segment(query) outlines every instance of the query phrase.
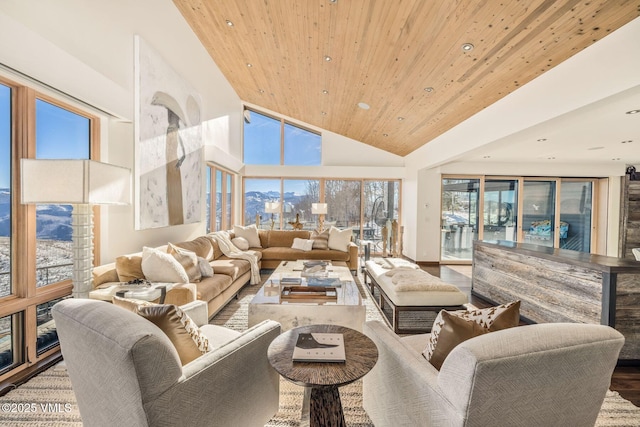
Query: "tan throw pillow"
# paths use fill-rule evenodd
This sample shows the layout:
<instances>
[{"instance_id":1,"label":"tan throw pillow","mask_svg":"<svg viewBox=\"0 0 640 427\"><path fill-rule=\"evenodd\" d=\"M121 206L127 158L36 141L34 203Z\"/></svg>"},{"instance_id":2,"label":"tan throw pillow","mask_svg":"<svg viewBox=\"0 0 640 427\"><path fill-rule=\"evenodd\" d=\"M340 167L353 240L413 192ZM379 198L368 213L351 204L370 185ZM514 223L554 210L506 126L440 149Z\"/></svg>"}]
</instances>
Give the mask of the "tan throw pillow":
<instances>
[{"instance_id":1,"label":"tan throw pillow","mask_svg":"<svg viewBox=\"0 0 640 427\"><path fill-rule=\"evenodd\" d=\"M348 252L348 247L352 237L353 232L351 228L349 228L342 230L332 226L329 231L328 248L344 252Z\"/></svg>"},{"instance_id":2,"label":"tan throw pillow","mask_svg":"<svg viewBox=\"0 0 640 427\"><path fill-rule=\"evenodd\" d=\"M189 278L185 270L179 262L170 254L153 248L143 247L142 264L141 262L142 270L147 280L154 282L183 283L189 283Z\"/></svg>"},{"instance_id":3,"label":"tan throw pillow","mask_svg":"<svg viewBox=\"0 0 640 427\"><path fill-rule=\"evenodd\" d=\"M516 301L498 306L481 309L452 311L448 313L454 316L460 317L466 320L473 321L484 327L489 331L493 331L518 326L519 322L519 313L520 301ZM446 311L442 310L436 317L433 324L426 348L423 352L424 357L428 360L430 360L438 342L440 331L443 325L442 315Z\"/></svg>"},{"instance_id":4,"label":"tan throw pillow","mask_svg":"<svg viewBox=\"0 0 640 427\"><path fill-rule=\"evenodd\" d=\"M209 261L213 260L214 256L214 249L212 245L211 240L206 236L202 236L190 241L177 243L174 245L181 248L195 252L197 256L202 257Z\"/></svg>"},{"instance_id":5,"label":"tan throw pillow","mask_svg":"<svg viewBox=\"0 0 640 427\"><path fill-rule=\"evenodd\" d=\"M201 280L202 275L198 263L198 257L195 252L179 247L171 243L168 243L167 252L173 256L182 266L187 274L190 282L197 282Z\"/></svg>"},{"instance_id":6,"label":"tan throw pillow","mask_svg":"<svg viewBox=\"0 0 640 427\"><path fill-rule=\"evenodd\" d=\"M429 361L436 369L440 370L441 366L448 355L457 345L471 338L488 333L489 330L476 322L472 320L467 320L442 310L442 319L443 323L439 335L439 339L432 355Z\"/></svg>"},{"instance_id":7,"label":"tan throw pillow","mask_svg":"<svg viewBox=\"0 0 640 427\"><path fill-rule=\"evenodd\" d=\"M207 338L187 315L175 305L154 305L152 306L145 306L138 309L139 314L159 327L168 337L176 348L183 366L211 350L209 342Z\"/></svg>"},{"instance_id":8,"label":"tan throw pillow","mask_svg":"<svg viewBox=\"0 0 640 427\"><path fill-rule=\"evenodd\" d=\"M145 279L141 264L142 262L142 257L137 255L125 255L116 258L115 262L115 266L119 281L124 282L128 282L137 279Z\"/></svg>"},{"instance_id":9,"label":"tan throw pillow","mask_svg":"<svg viewBox=\"0 0 640 427\"><path fill-rule=\"evenodd\" d=\"M321 234L314 230L311 234L310 239L313 240L313 249L319 249L324 250L328 249L329 230L325 230Z\"/></svg>"},{"instance_id":10,"label":"tan throw pillow","mask_svg":"<svg viewBox=\"0 0 640 427\"><path fill-rule=\"evenodd\" d=\"M259 237L257 228L255 224L244 227L244 226L233 225L233 230L235 237L241 237L245 238L248 242L250 247L261 248L261 242Z\"/></svg>"}]
</instances>

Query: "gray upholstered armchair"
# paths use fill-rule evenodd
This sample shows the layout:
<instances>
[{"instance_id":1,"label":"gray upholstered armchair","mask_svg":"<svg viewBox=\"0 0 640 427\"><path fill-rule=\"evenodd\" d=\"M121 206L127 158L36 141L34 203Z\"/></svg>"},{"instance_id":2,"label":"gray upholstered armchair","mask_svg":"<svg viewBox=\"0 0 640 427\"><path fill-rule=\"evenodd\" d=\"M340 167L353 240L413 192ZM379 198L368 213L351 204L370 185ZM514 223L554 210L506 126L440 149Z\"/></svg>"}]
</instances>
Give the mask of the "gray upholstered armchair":
<instances>
[{"instance_id":1,"label":"gray upholstered armchair","mask_svg":"<svg viewBox=\"0 0 640 427\"><path fill-rule=\"evenodd\" d=\"M363 332L375 341L379 351L378 363L363 379L363 405L376 427L395 426L487 426L491 425L530 426L594 426L625 338L609 326L580 324L538 324L507 329L475 337L456 346L444 361L439 372L422 356L428 335L417 335L400 338L381 322L366 322Z\"/></svg>"},{"instance_id":2,"label":"gray upholstered armchair","mask_svg":"<svg viewBox=\"0 0 640 427\"><path fill-rule=\"evenodd\" d=\"M267 360L267 349L272 340L280 334L280 324L267 320L241 333L208 324L201 328L215 348L211 351L182 366L175 348L165 334L152 323L134 313L101 301L69 299L55 305L53 311L62 351L77 400L84 426L124 425L129 426L262 426L278 411L279 397L279 377ZM183 306L197 324L207 320L206 302L202 310L202 301L195 301L196 310Z\"/></svg>"}]
</instances>

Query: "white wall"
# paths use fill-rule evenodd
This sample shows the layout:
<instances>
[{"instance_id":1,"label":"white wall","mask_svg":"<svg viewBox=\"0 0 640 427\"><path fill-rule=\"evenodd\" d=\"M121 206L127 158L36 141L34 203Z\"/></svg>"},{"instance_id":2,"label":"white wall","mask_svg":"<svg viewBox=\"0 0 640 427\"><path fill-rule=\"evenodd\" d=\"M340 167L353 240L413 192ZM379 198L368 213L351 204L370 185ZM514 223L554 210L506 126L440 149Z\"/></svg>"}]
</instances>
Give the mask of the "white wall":
<instances>
[{"instance_id":1,"label":"white wall","mask_svg":"<svg viewBox=\"0 0 640 427\"><path fill-rule=\"evenodd\" d=\"M228 140L208 140L205 132L205 143L215 146L231 160L239 155L238 144L241 138L240 100L170 0L112 0L104 2L73 0L59 0L52 2L29 0L4 0L0 4L0 60L4 65L108 113L102 115L102 160L134 169L134 35L140 35L192 86L199 92L202 98L202 117L204 122L221 117L229 117ZM134 230L134 207L123 207L102 207L100 262L108 262L123 253L137 251L144 245L156 245L190 239L204 232L205 222L141 231ZM0 71L8 77L12 77L11 71Z\"/></svg>"}]
</instances>

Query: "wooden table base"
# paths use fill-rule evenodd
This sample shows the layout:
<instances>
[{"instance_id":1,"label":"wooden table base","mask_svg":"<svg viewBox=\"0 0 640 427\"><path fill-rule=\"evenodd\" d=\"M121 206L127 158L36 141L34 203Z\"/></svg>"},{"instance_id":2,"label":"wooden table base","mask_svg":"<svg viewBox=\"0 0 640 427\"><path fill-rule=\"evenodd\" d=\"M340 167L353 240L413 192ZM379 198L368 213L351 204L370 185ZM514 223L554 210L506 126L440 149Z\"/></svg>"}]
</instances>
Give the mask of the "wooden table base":
<instances>
[{"instance_id":1,"label":"wooden table base","mask_svg":"<svg viewBox=\"0 0 640 427\"><path fill-rule=\"evenodd\" d=\"M346 427L346 424L340 398L338 387L305 387L302 409L301 426L318 427Z\"/></svg>"}]
</instances>

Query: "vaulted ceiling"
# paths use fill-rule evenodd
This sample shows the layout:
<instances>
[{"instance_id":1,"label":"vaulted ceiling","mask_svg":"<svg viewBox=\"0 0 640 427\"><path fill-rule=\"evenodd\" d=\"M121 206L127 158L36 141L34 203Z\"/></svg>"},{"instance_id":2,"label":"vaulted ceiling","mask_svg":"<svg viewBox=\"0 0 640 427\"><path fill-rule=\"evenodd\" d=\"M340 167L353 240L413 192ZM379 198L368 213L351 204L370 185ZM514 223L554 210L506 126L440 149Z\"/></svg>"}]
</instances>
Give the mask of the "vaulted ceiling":
<instances>
[{"instance_id":1,"label":"vaulted ceiling","mask_svg":"<svg viewBox=\"0 0 640 427\"><path fill-rule=\"evenodd\" d=\"M408 154L639 16L640 1L538 0L511 1L501 0L470 1L416 0L401 1L363 0L237 0L231 1L173 0L177 7L242 100L401 156Z\"/></svg>"}]
</instances>

